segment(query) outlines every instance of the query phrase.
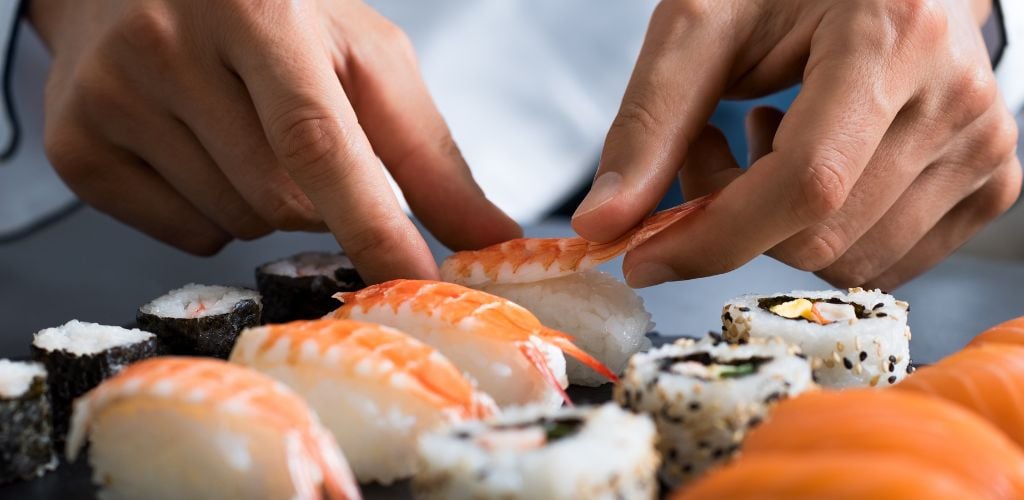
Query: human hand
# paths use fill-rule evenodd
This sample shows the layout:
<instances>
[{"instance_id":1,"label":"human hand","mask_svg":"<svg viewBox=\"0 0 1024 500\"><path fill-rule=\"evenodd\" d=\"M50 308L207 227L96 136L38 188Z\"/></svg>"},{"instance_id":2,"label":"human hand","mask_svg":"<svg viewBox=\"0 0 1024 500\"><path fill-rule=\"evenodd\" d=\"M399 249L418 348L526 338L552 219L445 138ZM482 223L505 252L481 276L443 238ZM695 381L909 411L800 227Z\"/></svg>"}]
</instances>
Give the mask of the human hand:
<instances>
[{"instance_id":1,"label":"human hand","mask_svg":"<svg viewBox=\"0 0 1024 500\"><path fill-rule=\"evenodd\" d=\"M233 238L252 239L276 230L331 230L369 282L399 277L437 277L437 269L424 240L399 207L380 164L384 163L403 190L412 210L442 242L456 249L475 248L517 236L520 228L488 200L475 183L420 76L411 44L399 29L358 0L241 1L237 0L32 0L29 16L54 56L45 96L45 147L55 169L83 201L163 241L195 254L212 254Z\"/></svg>"},{"instance_id":2,"label":"human hand","mask_svg":"<svg viewBox=\"0 0 1024 500\"><path fill-rule=\"evenodd\" d=\"M654 13L645 42L619 112L608 135L594 187L572 221L581 236L598 242L614 239L648 215L678 174L687 198L722 190L704 212L672 227L627 255L623 266L628 283L637 287L728 272L764 252L796 268L815 272L837 286L864 285L889 289L930 268L1013 204L1021 190L1021 167L1015 155L1017 129L998 92L978 25L987 17L991 0L796 0L779 3L742 0L663 0ZM742 176L720 132L704 126L720 98L749 98L768 94L802 81L803 87L786 116L771 109L756 109L747 119L752 165Z\"/></svg>"}]
</instances>

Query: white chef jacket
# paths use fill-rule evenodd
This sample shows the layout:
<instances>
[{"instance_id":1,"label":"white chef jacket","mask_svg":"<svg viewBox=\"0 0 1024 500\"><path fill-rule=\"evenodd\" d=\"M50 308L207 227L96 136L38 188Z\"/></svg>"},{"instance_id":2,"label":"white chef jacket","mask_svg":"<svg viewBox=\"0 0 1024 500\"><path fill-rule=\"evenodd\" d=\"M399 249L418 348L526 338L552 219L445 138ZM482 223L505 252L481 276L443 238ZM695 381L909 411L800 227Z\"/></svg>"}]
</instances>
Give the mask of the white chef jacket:
<instances>
[{"instance_id":1,"label":"white chef jacket","mask_svg":"<svg viewBox=\"0 0 1024 500\"><path fill-rule=\"evenodd\" d=\"M637 54L655 0L518 0L514 2L477 2L469 0L435 0L428 2L373 0L371 4L407 31L418 51L425 79L478 181L491 200L523 224L536 221L586 183L593 170L602 141L617 108ZM27 22L19 20L16 0L0 0L0 68L5 68L9 98L0 100L0 154L10 153L0 160L0 240L37 223L75 200L50 167L42 148L42 91L49 62L46 52ZM1001 0L1000 25L1003 45L996 73L1006 102L1015 111L1024 106L1024 0Z\"/></svg>"}]
</instances>

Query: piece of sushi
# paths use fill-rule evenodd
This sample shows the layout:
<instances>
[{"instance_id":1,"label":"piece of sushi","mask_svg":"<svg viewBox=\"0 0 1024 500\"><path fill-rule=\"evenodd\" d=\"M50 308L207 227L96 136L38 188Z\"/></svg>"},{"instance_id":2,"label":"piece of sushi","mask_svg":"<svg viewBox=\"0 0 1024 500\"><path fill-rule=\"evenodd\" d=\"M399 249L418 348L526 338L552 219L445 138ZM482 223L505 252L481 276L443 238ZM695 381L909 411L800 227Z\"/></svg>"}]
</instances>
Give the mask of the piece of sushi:
<instances>
[{"instance_id":1,"label":"piece of sushi","mask_svg":"<svg viewBox=\"0 0 1024 500\"><path fill-rule=\"evenodd\" d=\"M154 334L145 331L76 321L71 321L61 326L42 330L34 335L32 346L33 356L46 366L52 416L53 440L58 446L64 442L73 401L108 378L116 374L129 364L157 355L157 343Z\"/></svg>"},{"instance_id":2,"label":"piece of sushi","mask_svg":"<svg viewBox=\"0 0 1024 500\"><path fill-rule=\"evenodd\" d=\"M968 346L973 346L992 343L1001 344L1009 344L1024 345L1024 315L1007 321L986 330L972 339Z\"/></svg>"},{"instance_id":3,"label":"piece of sushi","mask_svg":"<svg viewBox=\"0 0 1024 500\"><path fill-rule=\"evenodd\" d=\"M0 359L0 484L21 479L26 480L38 477L56 468L57 464L51 441L51 413L46 383L47 372L41 363L12 361L7 359Z\"/></svg>"},{"instance_id":4,"label":"piece of sushi","mask_svg":"<svg viewBox=\"0 0 1024 500\"><path fill-rule=\"evenodd\" d=\"M535 404L557 407L569 399L564 389L567 385L563 352L579 360L612 382L618 379L607 367L574 344L570 336L545 326L526 309L503 298L451 283L420 280L393 280L354 292L338 294L344 304L331 315L336 318L371 322L391 326L434 347L475 380L483 391L492 396L500 406Z\"/></svg>"},{"instance_id":5,"label":"piece of sushi","mask_svg":"<svg viewBox=\"0 0 1024 500\"><path fill-rule=\"evenodd\" d=\"M650 414L657 425L659 436L658 448L662 456L661 479L673 486L688 481L713 466L729 459L739 448L748 430L761 422L777 402L813 388L811 365L796 348L778 340L755 339L745 345L732 345L712 339L698 341L684 339L632 357L621 381L614 389L614 400L630 410Z\"/></svg>"},{"instance_id":6,"label":"piece of sushi","mask_svg":"<svg viewBox=\"0 0 1024 500\"><path fill-rule=\"evenodd\" d=\"M463 499L652 499L656 497L658 456L654 448L655 427L647 416L629 413L611 404L594 408L568 408L551 412L535 407L517 408L487 422L477 421L458 424L444 431L423 435L418 446L420 467L412 482L415 498L456 500Z\"/></svg>"},{"instance_id":7,"label":"piece of sushi","mask_svg":"<svg viewBox=\"0 0 1024 500\"><path fill-rule=\"evenodd\" d=\"M617 374L621 374L631 355L650 348L651 344L646 335L654 326L642 300L635 291L610 275L596 270L588 270L564 276L528 283L495 283L479 285L478 289L510 300L530 310L545 326L570 334L578 346L602 362ZM567 376L572 385L598 386L609 381L575 359L567 359Z\"/></svg>"},{"instance_id":8,"label":"piece of sushi","mask_svg":"<svg viewBox=\"0 0 1024 500\"><path fill-rule=\"evenodd\" d=\"M181 288L173 290L140 307L136 319L140 328L157 335L160 354L207 356L226 359L230 353L237 337L244 328L258 326L261 321L262 302L259 293L249 289L234 287L189 284Z\"/></svg>"},{"instance_id":9,"label":"piece of sushi","mask_svg":"<svg viewBox=\"0 0 1024 500\"><path fill-rule=\"evenodd\" d=\"M160 357L134 364L76 401L66 452L69 461L74 461L86 440L90 441L89 458L95 483L101 487L100 498L151 499L285 499L359 499L359 491L339 447L305 402L287 387L255 371L215 359L191 357Z\"/></svg>"},{"instance_id":10,"label":"piece of sushi","mask_svg":"<svg viewBox=\"0 0 1024 500\"><path fill-rule=\"evenodd\" d=\"M1024 448L1024 346L1013 344L985 343L964 349L916 372L894 388L934 396L953 402L978 414L999 428Z\"/></svg>"},{"instance_id":11,"label":"piece of sushi","mask_svg":"<svg viewBox=\"0 0 1024 500\"><path fill-rule=\"evenodd\" d=\"M263 307L262 318L264 323L283 323L288 321L320 318L337 308L337 302L333 297L335 293L356 291L366 286L349 258L344 253L318 252L304 252L259 266L256 270L256 284L262 298Z\"/></svg>"},{"instance_id":12,"label":"piece of sushi","mask_svg":"<svg viewBox=\"0 0 1024 500\"><path fill-rule=\"evenodd\" d=\"M970 485L942 470L903 456L865 455L838 453L825 453L810 457L798 454L779 453L752 457L743 457L731 464L711 472L691 485L677 491L669 497L673 500L712 500L735 499L780 500L805 499L847 499L898 500L905 499L958 500L982 498Z\"/></svg>"},{"instance_id":13,"label":"piece of sushi","mask_svg":"<svg viewBox=\"0 0 1024 500\"><path fill-rule=\"evenodd\" d=\"M285 383L306 399L338 441L360 482L377 481L385 484L412 474L415 463L415 443L419 434L439 426L492 415L498 409L490 397L476 390L454 365L433 348L389 327L347 320L321 319L244 330L230 357L231 362L255 369Z\"/></svg>"},{"instance_id":14,"label":"piece of sushi","mask_svg":"<svg viewBox=\"0 0 1024 500\"><path fill-rule=\"evenodd\" d=\"M762 425L752 431L744 443L740 460L766 453L787 453L800 454L812 459L816 456L837 453L851 453L884 456L904 456L940 470L969 484L976 493L972 498L994 498L1015 499L1024 498L1024 452L1002 432L977 415L950 402L905 391L854 389L846 391L814 391L780 403Z\"/></svg>"},{"instance_id":15,"label":"piece of sushi","mask_svg":"<svg viewBox=\"0 0 1024 500\"><path fill-rule=\"evenodd\" d=\"M909 344L911 333L907 323L908 304L878 290L870 291L855 288L846 293L839 291L796 291L784 294L742 296L726 304L722 314L724 338L730 342L743 342L751 338L777 337L800 347L804 354L815 360L815 376L818 383L828 388L878 387L896 384L912 371Z\"/></svg>"}]
</instances>

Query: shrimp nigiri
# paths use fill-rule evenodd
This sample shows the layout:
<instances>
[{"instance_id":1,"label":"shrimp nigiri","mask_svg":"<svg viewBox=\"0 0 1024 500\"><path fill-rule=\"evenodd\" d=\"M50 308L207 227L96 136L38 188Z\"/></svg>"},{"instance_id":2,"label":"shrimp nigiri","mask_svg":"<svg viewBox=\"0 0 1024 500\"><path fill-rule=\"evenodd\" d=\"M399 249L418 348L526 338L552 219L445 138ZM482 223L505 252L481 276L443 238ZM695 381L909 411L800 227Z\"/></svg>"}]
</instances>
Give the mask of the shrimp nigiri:
<instances>
[{"instance_id":1,"label":"shrimp nigiri","mask_svg":"<svg viewBox=\"0 0 1024 500\"><path fill-rule=\"evenodd\" d=\"M652 215L635 228L612 242L594 243L579 237L563 238L523 238L511 240L479 250L458 252L444 261L441 267L441 275L443 280L474 287L488 283L526 283L565 276L593 268L637 247L666 228L708 205L714 199L712 194Z\"/></svg>"},{"instance_id":2,"label":"shrimp nigiri","mask_svg":"<svg viewBox=\"0 0 1024 500\"><path fill-rule=\"evenodd\" d=\"M564 389L567 385L563 352L579 360L611 380L618 379L607 367L576 346L570 336L543 326L529 311L505 299L450 283L415 280L394 280L357 291L335 295L345 304L331 314L336 318L360 320L389 325L433 346L478 382L482 390L492 395L501 406L537 403L557 405L563 400L569 401Z\"/></svg>"},{"instance_id":3,"label":"shrimp nigiri","mask_svg":"<svg viewBox=\"0 0 1024 500\"><path fill-rule=\"evenodd\" d=\"M939 397L960 405L977 413L1001 429L1020 445L1024 446L1024 346L1007 344L987 343L960 351L930 366L920 369L895 388Z\"/></svg>"},{"instance_id":4,"label":"shrimp nigiri","mask_svg":"<svg viewBox=\"0 0 1024 500\"><path fill-rule=\"evenodd\" d=\"M455 366L435 349L397 330L385 326L338 319L323 319L268 326L242 331L229 361L258 370L285 383L306 399L341 445L359 481L375 480L386 484L397 478L411 475L414 468L416 439L420 433L442 425L491 416L497 408L490 397L477 391Z\"/></svg>"},{"instance_id":5,"label":"shrimp nigiri","mask_svg":"<svg viewBox=\"0 0 1024 500\"><path fill-rule=\"evenodd\" d=\"M257 372L219 360L200 358L161 357L135 363L76 401L67 446L67 458L73 462L87 437L91 440L90 457L95 480L102 488L101 496L116 498L181 499L186 498L244 498L359 499L360 495L353 476L334 439L301 398L284 385Z\"/></svg>"},{"instance_id":6,"label":"shrimp nigiri","mask_svg":"<svg viewBox=\"0 0 1024 500\"><path fill-rule=\"evenodd\" d=\"M1024 316L1022 316L1005 322L988 329L975 337L967 346L975 346L988 343L1015 344L1024 345Z\"/></svg>"},{"instance_id":7,"label":"shrimp nigiri","mask_svg":"<svg viewBox=\"0 0 1024 500\"><path fill-rule=\"evenodd\" d=\"M906 457L935 468L970 485L977 493L974 498L1024 498L1024 452L1000 431L975 414L943 400L905 392L860 389L835 392L808 393L779 403L766 421L749 434L742 448L742 459L765 453L794 453L812 457L822 454L843 452Z\"/></svg>"},{"instance_id":8,"label":"shrimp nigiri","mask_svg":"<svg viewBox=\"0 0 1024 500\"><path fill-rule=\"evenodd\" d=\"M761 456L745 457L712 472L688 487L679 490L669 498L676 500L715 500L731 498L755 498L763 500L817 499L847 499L900 500L914 498L937 500L959 500L976 497L978 493L963 482L941 470L902 456L826 453L813 456L767 453Z\"/></svg>"}]
</instances>

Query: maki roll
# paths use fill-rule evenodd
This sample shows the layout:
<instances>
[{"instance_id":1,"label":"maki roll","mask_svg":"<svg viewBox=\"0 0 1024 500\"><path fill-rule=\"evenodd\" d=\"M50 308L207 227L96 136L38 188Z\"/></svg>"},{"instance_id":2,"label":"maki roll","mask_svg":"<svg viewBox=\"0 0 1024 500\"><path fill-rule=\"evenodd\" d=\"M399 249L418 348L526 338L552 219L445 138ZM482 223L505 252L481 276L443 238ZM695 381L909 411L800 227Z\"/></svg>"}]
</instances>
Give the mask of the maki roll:
<instances>
[{"instance_id":1,"label":"maki roll","mask_svg":"<svg viewBox=\"0 0 1024 500\"><path fill-rule=\"evenodd\" d=\"M218 360L192 357L159 357L134 364L75 402L74 415L66 449L67 459L73 462L86 441L90 441L89 459L93 472L93 481L101 487L99 498L136 499L360 499L356 483L338 446L305 402L287 387L255 371Z\"/></svg>"},{"instance_id":2,"label":"maki roll","mask_svg":"<svg viewBox=\"0 0 1024 500\"><path fill-rule=\"evenodd\" d=\"M481 290L510 300L528 309L547 327L570 334L578 346L608 366L613 373L621 374L630 356L651 347L651 341L645 336L654 326L641 298L632 289L609 274L594 270L588 270L560 277L528 283L492 283L476 286ZM609 381L576 359L567 359L567 376L572 385L599 386Z\"/></svg>"},{"instance_id":3,"label":"maki roll","mask_svg":"<svg viewBox=\"0 0 1024 500\"><path fill-rule=\"evenodd\" d=\"M260 294L250 289L232 287L189 284L181 288L176 289L140 307L136 318L140 328L157 335L160 354L209 356L226 359L230 353L239 334L245 328L259 325L262 308Z\"/></svg>"},{"instance_id":4,"label":"maki roll","mask_svg":"<svg viewBox=\"0 0 1024 500\"><path fill-rule=\"evenodd\" d=\"M656 436L654 426L648 417L627 412L610 403L601 407L560 409L554 412L546 412L537 407L517 408L487 422L476 421L459 424L443 431L425 435L419 440L418 449L420 467L413 480L414 497L426 499L578 499L655 498L658 488L656 477L658 457L654 447Z\"/></svg>"},{"instance_id":5,"label":"maki roll","mask_svg":"<svg viewBox=\"0 0 1024 500\"><path fill-rule=\"evenodd\" d=\"M32 349L35 359L43 363L48 373L48 384L53 417L53 438L56 443L62 443L67 432L72 402L77 398L132 363L156 355L156 339L153 334L139 330L74 321L59 327L46 329L34 334Z\"/></svg>"},{"instance_id":6,"label":"maki roll","mask_svg":"<svg viewBox=\"0 0 1024 500\"><path fill-rule=\"evenodd\" d=\"M263 300L263 322L268 323L282 323L297 320L321 318L338 307L338 301L332 297L335 293L356 291L366 286L349 258L344 253L316 252L304 252L262 265L256 269L256 283Z\"/></svg>"},{"instance_id":7,"label":"maki roll","mask_svg":"<svg viewBox=\"0 0 1024 500\"><path fill-rule=\"evenodd\" d=\"M30 362L22 362L0 359L0 484L21 479L32 479L56 468L57 462L51 443L51 417L46 385L47 373L42 364Z\"/></svg>"},{"instance_id":8,"label":"maki roll","mask_svg":"<svg viewBox=\"0 0 1024 500\"><path fill-rule=\"evenodd\" d=\"M755 340L743 345L732 345L712 339L697 341L685 339L636 355L631 359L624 376L613 392L615 401L631 410L650 414L657 425L659 436L658 448L662 456L661 478L668 484L674 486L691 479L712 466L728 459L737 451L748 430L761 422L776 402L814 388L810 364L792 347L779 340Z\"/></svg>"},{"instance_id":9,"label":"maki roll","mask_svg":"<svg viewBox=\"0 0 1024 500\"><path fill-rule=\"evenodd\" d=\"M833 388L889 386L897 383L913 370L910 360L909 342L912 336L906 322L910 305L878 290L871 291L855 288L846 293L839 291L796 291L785 294L744 296L727 303L723 311L723 337L730 342L743 342L752 338L778 337L789 343L799 346L803 353L813 359L816 381L823 386Z\"/></svg>"},{"instance_id":10,"label":"maki roll","mask_svg":"<svg viewBox=\"0 0 1024 500\"><path fill-rule=\"evenodd\" d=\"M285 383L306 399L341 445L359 481L378 481L385 484L412 474L415 463L415 444L418 434L441 425L490 416L497 408L489 396L478 391L450 361L433 348L394 329L378 325L345 320L322 319L261 327L243 331L230 358L231 362L255 369Z\"/></svg>"}]
</instances>

